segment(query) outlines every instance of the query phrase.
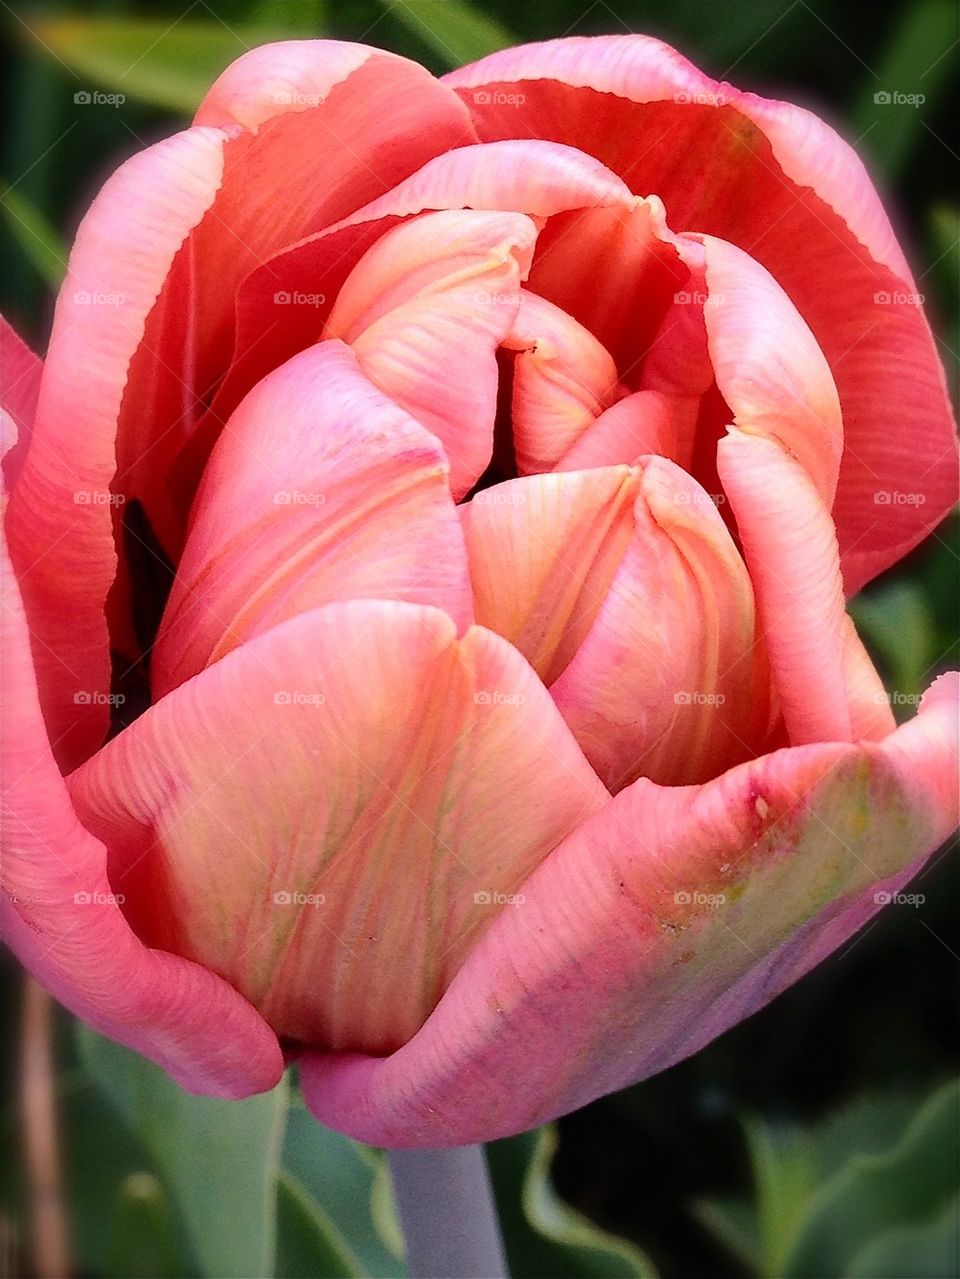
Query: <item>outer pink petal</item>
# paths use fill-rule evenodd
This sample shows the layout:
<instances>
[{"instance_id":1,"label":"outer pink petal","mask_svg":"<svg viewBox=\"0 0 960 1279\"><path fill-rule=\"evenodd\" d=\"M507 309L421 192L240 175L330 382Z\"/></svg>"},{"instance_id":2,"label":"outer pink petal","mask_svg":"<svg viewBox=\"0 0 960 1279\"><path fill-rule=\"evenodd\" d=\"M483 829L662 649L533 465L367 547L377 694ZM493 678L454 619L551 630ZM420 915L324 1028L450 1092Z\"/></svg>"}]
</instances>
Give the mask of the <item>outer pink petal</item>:
<instances>
[{"instance_id":1,"label":"outer pink petal","mask_svg":"<svg viewBox=\"0 0 960 1279\"><path fill-rule=\"evenodd\" d=\"M934 685L916 718L880 744L812 746L785 750L741 766L699 788L662 788L642 780L615 798L613 805L570 837L523 886L524 906L508 912L481 941L420 1033L392 1057L304 1055L300 1066L306 1102L321 1121L363 1140L394 1147L443 1146L486 1140L522 1131L670 1066L768 1002L864 924L878 909L881 893L897 891L955 824L957 805L957 683L955 675Z\"/></svg>"},{"instance_id":2,"label":"outer pink petal","mask_svg":"<svg viewBox=\"0 0 960 1279\"><path fill-rule=\"evenodd\" d=\"M754 607L754 596L747 570L718 511L704 490L676 465L659 456L641 459L642 481L636 498L633 537L589 630L567 667L551 686L551 694L597 772L611 790L619 790L642 775L667 784L701 781L765 749L770 719L769 674Z\"/></svg>"},{"instance_id":3,"label":"outer pink petal","mask_svg":"<svg viewBox=\"0 0 960 1279\"><path fill-rule=\"evenodd\" d=\"M536 224L525 214L448 210L424 214L389 231L371 247L345 281L324 329L325 336L348 340L368 377L439 438L449 459L452 491L458 499L472 488L492 456L499 379L496 352L513 325L520 302L520 283L527 275L536 239Z\"/></svg>"},{"instance_id":4,"label":"outer pink petal","mask_svg":"<svg viewBox=\"0 0 960 1279\"><path fill-rule=\"evenodd\" d=\"M449 467L438 442L362 375L353 352L338 341L327 341L302 352L259 383L230 418L205 471L186 544L153 653L151 674L155 698L161 696L241 643L290 617L335 600L355 598L398 599L445 608L461 629L473 620L466 550L449 488Z\"/></svg>"},{"instance_id":5,"label":"outer pink petal","mask_svg":"<svg viewBox=\"0 0 960 1279\"><path fill-rule=\"evenodd\" d=\"M216 129L193 129L168 139L133 157L110 178L81 224L58 299L31 444L10 503L7 522L11 555L23 595L32 636L43 711L59 761L69 765L94 750L106 731L106 697L110 688L109 646L103 605L116 571L114 524L116 509L110 497L116 467L115 434L130 361L143 336L145 321L181 244L212 202L222 176L224 135Z\"/></svg>"},{"instance_id":6,"label":"outer pink petal","mask_svg":"<svg viewBox=\"0 0 960 1279\"><path fill-rule=\"evenodd\" d=\"M233 1098L268 1089L278 1081L283 1065L277 1038L251 1006L227 984L200 966L143 945L128 926L107 871L105 848L79 823L50 749L39 707L28 634L13 572L4 553L3 572L7 587L2 636L4 727L3 851L0 860L0 932L19 959L65 1006L103 1032L158 1062L188 1089Z\"/></svg>"},{"instance_id":7,"label":"outer pink petal","mask_svg":"<svg viewBox=\"0 0 960 1279\"><path fill-rule=\"evenodd\" d=\"M517 652L489 631L473 627L458 641L453 620L437 609L367 600L333 604L292 619L242 646L156 704L68 780L83 821L105 840L118 867L114 878L148 935L224 974L282 1033L305 1042L389 1052L420 1027L481 934L510 906L504 901L559 842L610 797L589 768L542 686Z\"/></svg>"},{"instance_id":8,"label":"outer pink petal","mask_svg":"<svg viewBox=\"0 0 960 1279\"><path fill-rule=\"evenodd\" d=\"M707 232L738 244L766 266L790 295L825 352L836 379L843 411L847 443L835 508L848 595L915 544L956 501L956 445L943 374L908 267L868 175L852 149L811 113L789 104L765 100L712 80L667 46L644 36L561 40L504 51L445 77L464 96L483 139L534 135L572 144L603 160L641 193L656 192L665 200L671 225ZM876 503L876 492L924 495L926 502Z\"/></svg>"},{"instance_id":9,"label":"outer pink petal","mask_svg":"<svg viewBox=\"0 0 960 1279\"><path fill-rule=\"evenodd\" d=\"M4 438L2 446L4 471L8 489L13 487L27 449L33 426L43 364L42 360L31 351L4 317L0 314L0 410L10 417L17 441Z\"/></svg>"}]
</instances>

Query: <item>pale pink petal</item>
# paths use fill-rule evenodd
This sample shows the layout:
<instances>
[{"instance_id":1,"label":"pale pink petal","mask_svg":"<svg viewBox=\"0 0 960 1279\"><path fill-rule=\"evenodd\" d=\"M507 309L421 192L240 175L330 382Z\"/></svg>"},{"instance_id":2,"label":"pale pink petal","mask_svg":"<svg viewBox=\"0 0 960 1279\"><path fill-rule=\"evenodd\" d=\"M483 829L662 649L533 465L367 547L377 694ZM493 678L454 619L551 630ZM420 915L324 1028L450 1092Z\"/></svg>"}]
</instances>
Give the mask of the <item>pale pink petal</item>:
<instances>
[{"instance_id":1,"label":"pale pink petal","mask_svg":"<svg viewBox=\"0 0 960 1279\"><path fill-rule=\"evenodd\" d=\"M957 822L957 677L936 684L917 717L881 743L819 745L785 750L741 766L698 788L662 788L642 780L615 798L613 805L572 835L523 885L524 905L506 913L481 940L422 1030L392 1057L304 1054L299 1065L306 1101L320 1121L369 1143L403 1147L459 1145L519 1133L674 1064L761 1007L859 929L901 887Z\"/></svg>"},{"instance_id":2,"label":"pale pink petal","mask_svg":"<svg viewBox=\"0 0 960 1279\"><path fill-rule=\"evenodd\" d=\"M450 461L452 490L458 499L471 489L491 459L499 379L496 352L512 327L520 301L520 282L527 274L536 238L535 222L523 214L452 210L426 213L385 233L360 261L342 286L323 333L350 343L366 376L440 439Z\"/></svg>"},{"instance_id":3,"label":"pale pink petal","mask_svg":"<svg viewBox=\"0 0 960 1279\"><path fill-rule=\"evenodd\" d=\"M145 937L228 977L282 1035L302 1042L383 1053L395 1048L416 1032L483 933L511 906L506 899L564 836L609 800L531 669L511 646L479 627L458 639L453 621L441 610L394 602L356 601L330 605L289 620L237 649L152 707L68 780L84 824L106 842L117 869L113 877Z\"/></svg>"},{"instance_id":4,"label":"pale pink petal","mask_svg":"<svg viewBox=\"0 0 960 1279\"><path fill-rule=\"evenodd\" d=\"M364 377L350 348L330 340L301 353L259 383L230 418L208 464L195 504L189 534L152 656L153 695L158 698L237 646L285 619L332 601L355 598L395 599L444 607L461 629L473 620L465 546L449 487L449 467L437 441Z\"/></svg>"},{"instance_id":5,"label":"pale pink petal","mask_svg":"<svg viewBox=\"0 0 960 1279\"><path fill-rule=\"evenodd\" d=\"M43 365L42 360L30 349L4 317L0 314L0 411L9 417L16 438L3 439L3 465L8 489L12 489L20 470L32 432ZM4 430L10 430L5 423Z\"/></svg>"},{"instance_id":6,"label":"pale pink petal","mask_svg":"<svg viewBox=\"0 0 960 1279\"><path fill-rule=\"evenodd\" d=\"M106 732L110 669L104 602L116 572L114 529L117 508L110 497L116 469L116 431L131 358L143 337L145 323L179 247L212 202L222 176L224 136L215 129L193 129L174 136L134 156L109 179L80 226L57 304L30 447L10 502L8 525L10 549L32 633L43 713L59 760L68 765L94 750Z\"/></svg>"},{"instance_id":7,"label":"pale pink petal","mask_svg":"<svg viewBox=\"0 0 960 1279\"><path fill-rule=\"evenodd\" d=\"M512 419L517 468L522 475L552 469L618 395L618 372L610 355L590 331L545 299L524 290L514 323L503 344L505 350L516 352L512 373Z\"/></svg>"},{"instance_id":8,"label":"pale pink petal","mask_svg":"<svg viewBox=\"0 0 960 1279\"><path fill-rule=\"evenodd\" d=\"M718 511L704 490L680 468L663 458L651 457L641 460L642 480L635 499L633 536L590 629L567 666L551 686L552 695L596 771L611 790L618 790L642 775L670 785L704 780L764 750L770 717L769 675L755 617L753 592L747 570Z\"/></svg>"},{"instance_id":9,"label":"pale pink petal","mask_svg":"<svg viewBox=\"0 0 960 1279\"><path fill-rule=\"evenodd\" d=\"M601 413L557 463L555 469L564 471L632 463L644 454L655 454L668 458L689 469L692 464L699 400L692 397L682 397L644 389L627 396Z\"/></svg>"},{"instance_id":10,"label":"pale pink petal","mask_svg":"<svg viewBox=\"0 0 960 1279\"><path fill-rule=\"evenodd\" d=\"M348 218L345 223L376 220L383 217L410 216L430 209L467 208L482 210L510 210L545 219L574 209L604 207L633 208L637 201L626 184L599 161L573 147L526 137L460 147L427 161L419 171Z\"/></svg>"},{"instance_id":11,"label":"pale pink petal","mask_svg":"<svg viewBox=\"0 0 960 1279\"><path fill-rule=\"evenodd\" d=\"M522 652L544 682L550 684L567 665L592 624L633 536L634 507L640 476L626 466L584 471L535 475L507 481L479 492L460 508L469 559L477 622L505 637Z\"/></svg>"},{"instance_id":12,"label":"pale pink petal","mask_svg":"<svg viewBox=\"0 0 960 1279\"><path fill-rule=\"evenodd\" d=\"M734 429L718 445L718 470L734 515L754 589L773 676L791 744L830 740L851 741L852 733L845 667L845 616L836 535L828 509L806 469L773 440Z\"/></svg>"},{"instance_id":13,"label":"pale pink petal","mask_svg":"<svg viewBox=\"0 0 960 1279\"><path fill-rule=\"evenodd\" d=\"M79 823L53 757L40 710L29 637L14 573L4 552L2 568L5 583L2 640L4 726L3 743L3 846L0 861L0 932L19 960L71 1011L101 1031L158 1062L187 1089L233 1098L269 1089L277 1082L284 1066L276 1037L247 1001L218 977L191 962L146 947L131 931L108 873L106 849Z\"/></svg>"},{"instance_id":14,"label":"pale pink petal","mask_svg":"<svg viewBox=\"0 0 960 1279\"><path fill-rule=\"evenodd\" d=\"M706 77L678 53L654 39L633 35L556 41L503 51L445 77L469 106L482 140L535 136L574 145L603 161L641 194L657 193L665 202L671 227L708 233L737 244L770 270L808 322L834 373L843 412L846 443L835 510L848 595L915 545L955 502L957 490L956 442L942 369L908 267L868 175L854 151L825 124L803 108L757 97ZM905 494L902 501L877 502L877 492Z\"/></svg>"}]
</instances>

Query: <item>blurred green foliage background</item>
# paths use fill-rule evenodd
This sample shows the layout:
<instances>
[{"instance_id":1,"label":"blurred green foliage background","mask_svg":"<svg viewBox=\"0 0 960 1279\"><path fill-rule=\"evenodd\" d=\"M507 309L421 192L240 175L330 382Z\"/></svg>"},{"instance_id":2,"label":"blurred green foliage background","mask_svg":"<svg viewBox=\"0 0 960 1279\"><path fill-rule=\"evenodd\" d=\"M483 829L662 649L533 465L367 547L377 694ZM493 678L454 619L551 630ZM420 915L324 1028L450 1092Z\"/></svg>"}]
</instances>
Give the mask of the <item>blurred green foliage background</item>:
<instances>
[{"instance_id":1,"label":"blurred green foliage background","mask_svg":"<svg viewBox=\"0 0 960 1279\"><path fill-rule=\"evenodd\" d=\"M943 852L911 887L923 903L890 908L832 959L767 1010L666 1074L570 1116L554 1128L491 1147L491 1161L515 1279L660 1274L665 1279L841 1279L928 1279L960 1275L956 1064L960 948L953 929L958 864ZM119 160L180 126L213 76L247 47L267 39L323 34L382 45L442 71L503 44L570 34L644 32L665 38L718 78L809 105L858 147L881 189L919 280L954 395L958 385L957 12L950 0L898 0L880 7L865 0L616 0L543 0L522 7L508 0L321 0L149 3L102 0L0 8L6 33L0 200L3 312L42 351L66 249L85 206ZM291 1089L241 1104L189 1099L152 1067L56 1013L53 1052L73 1271L81 1276L404 1275L401 1247L382 1161L374 1153L318 1128ZM907 703L939 670L957 662L957 522L949 520L912 556L855 600L851 610L889 685ZM9 963L0 972L0 999L11 1034L0 1123L0 1256L14 1275L33 1274L17 1078L24 1007L21 977ZM120 107L77 104L73 95L89 88L126 95ZM874 100L883 91L924 96L919 106L893 106Z\"/></svg>"}]
</instances>

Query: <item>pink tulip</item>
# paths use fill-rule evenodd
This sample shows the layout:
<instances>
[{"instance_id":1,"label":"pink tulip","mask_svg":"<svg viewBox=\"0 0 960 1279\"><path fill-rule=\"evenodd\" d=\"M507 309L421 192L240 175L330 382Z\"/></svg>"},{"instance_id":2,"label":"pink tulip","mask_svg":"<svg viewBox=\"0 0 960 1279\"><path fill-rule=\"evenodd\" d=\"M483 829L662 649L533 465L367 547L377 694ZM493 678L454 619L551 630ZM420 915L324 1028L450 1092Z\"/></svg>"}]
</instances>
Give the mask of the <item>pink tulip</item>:
<instances>
[{"instance_id":1,"label":"pink tulip","mask_svg":"<svg viewBox=\"0 0 960 1279\"><path fill-rule=\"evenodd\" d=\"M372 48L326 41L269 45L246 54L213 85L192 127L132 157L110 179L79 228L44 365L4 329L3 406L19 440L7 455L10 592L4 631L6 818L2 918L12 949L70 1010L161 1064L189 1090L234 1097L270 1088L295 1057L309 1106L322 1121L366 1141L397 1147L457 1145L518 1132L671 1065L762 1006L860 928L948 834L957 816L957 676L941 676L899 729L843 599L918 543L952 505L957 487L955 442L942 373L908 266L860 161L828 127L804 110L717 84L657 40L632 37L564 40L505 51L437 81L416 64Z\"/></svg>"}]
</instances>

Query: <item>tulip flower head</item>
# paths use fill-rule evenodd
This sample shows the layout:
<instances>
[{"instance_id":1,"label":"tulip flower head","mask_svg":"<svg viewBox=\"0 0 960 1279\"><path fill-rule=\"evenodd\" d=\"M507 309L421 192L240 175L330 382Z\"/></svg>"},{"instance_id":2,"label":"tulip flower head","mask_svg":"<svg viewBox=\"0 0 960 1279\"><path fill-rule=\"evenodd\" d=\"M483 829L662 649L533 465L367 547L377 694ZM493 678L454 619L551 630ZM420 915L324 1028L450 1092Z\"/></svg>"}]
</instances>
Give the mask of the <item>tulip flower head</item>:
<instances>
[{"instance_id":1,"label":"tulip flower head","mask_svg":"<svg viewBox=\"0 0 960 1279\"><path fill-rule=\"evenodd\" d=\"M188 1088L233 1097L268 1088L292 1058L318 1118L361 1139L395 1147L461 1144L516 1133L674 1063L764 1004L856 931L950 833L956 810L956 676L937 680L913 720L897 728L882 684L845 610L845 599L916 544L956 500L956 445L941 370L908 267L867 175L851 150L812 114L713 82L655 39L569 39L507 50L437 81L415 63L363 46L310 40L253 49L219 77L190 128L132 157L108 182L79 229L43 367L10 332L4 407L22 435L8 456L10 573L22 599L7 624L10 814L3 870L7 935L22 960L80 1017L158 1061Z\"/></svg>"}]
</instances>

